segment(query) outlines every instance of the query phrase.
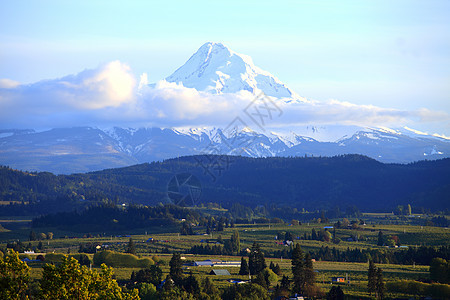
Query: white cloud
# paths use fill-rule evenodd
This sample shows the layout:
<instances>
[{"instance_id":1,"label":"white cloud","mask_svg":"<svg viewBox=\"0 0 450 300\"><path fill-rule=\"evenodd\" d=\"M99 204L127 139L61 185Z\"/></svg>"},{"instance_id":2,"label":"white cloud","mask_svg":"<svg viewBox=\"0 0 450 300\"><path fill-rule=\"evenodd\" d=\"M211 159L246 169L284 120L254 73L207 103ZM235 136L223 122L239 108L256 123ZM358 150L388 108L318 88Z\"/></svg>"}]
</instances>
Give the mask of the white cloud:
<instances>
[{"instance_id":1,"label":"white cloud","mask_svg":"<svg viewBox=\"0 0 450 300\"><path fill-rule=\"evenodd\" d=\"M110 107L117 107L125 103L131 102L134 98L135 78L130 72L129 67L118 61L113 61L94 70L85 70L75 75L68 76L58 79L41 81L30 85L15 85L9 84L9 88L1 90L0 94L1 100L0 107L7 105L13 111L5 111L3 108L3 114L14 115L39 113L48 114L69 110L83 110L100 109ZM7 83L11 81L6 80Z\"/></svg>"},{"instance_id":2,"label":"white cloud","mask_svg":"<svg viewBox=\"0 0 450 300\"><path fill-rule=\"evenodd\" d=\"M4 88L5 89L15 88L20 85L20 83L16 81L10 79L6 79L4 78L5 79L0 79L0 89Z\"/></svg>"},{"instance_id":3,"label":"white cloud","mask_svg":"<svg viewBox=\"0 0 450 300\"><path fill-rule=\"evenodd\" d=\"M241 117L252 129L258 129L243 111L248 104L254 99L254 95L246 91L234 94L214 95L162 80L152 86L148 86L147 74L143 74L138 82L128 66L118 61L114 61L93 70L86 70L76 74L59 79L43 81L28 85L20 85L10 80L0 80L0 128L24 127L31 128L75 126L155 126L164 127L187 126L225 126L237 117ZM431 125L441 129L440 135L448 135L450 128L450 117L448 113L432 111L427 109L412 111L384 108L371 105L359 105L337 100L311 101L300 103L287 103L280 101L275 102L283 112L282 116L269 120L271 127L290 127L298 125L325 124L396 127L410 126L422 129L421 125Z\"/></svg>"}]
</instances>

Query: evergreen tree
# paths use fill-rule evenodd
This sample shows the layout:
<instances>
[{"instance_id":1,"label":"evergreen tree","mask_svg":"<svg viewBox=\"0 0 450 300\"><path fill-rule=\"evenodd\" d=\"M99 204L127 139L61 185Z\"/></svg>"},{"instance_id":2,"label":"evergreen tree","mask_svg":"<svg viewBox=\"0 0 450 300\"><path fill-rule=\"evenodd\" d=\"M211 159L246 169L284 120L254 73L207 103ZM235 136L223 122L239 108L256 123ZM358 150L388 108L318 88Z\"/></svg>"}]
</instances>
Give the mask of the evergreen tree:
<instances>
[{"instance_id":1,"label":"evergreen tree","mask_svg":"<svg viewBox=\"0 0 450 300\"><path fill-rule=\"evenodd\" d=\"M312 230L311 239L313 240L317 240L318 238L317 234L314 228Z\"/></svg>"},{"instance_id":2,"label":"evergreen tree","mask_svg":"<svg viewBox=\"0 0 450 300\"><path fill-rule=\"evenodd\" d=\"M256 278L251 282L258 284L266 289L268 288L267 280L266 280L264 272L260 271L256 276Z\"/></svg>"},{"instance_id":3,"label":"evergreen tree","mask_svg":"<svg viewBox=\"0 0 450 300\"><path fill-rule=\"evenodd\" d=\"M190 271L190 273L188 277L184 280L184 285L183 283L184 290L185 290L189 293L196 295L198 295L200 292L200 285L197 278L193 275L192 271Z\"/></svg>"},{"instance_id":4,"label":"evergreen tree","mask_svg":"<svg viewBox=\"0 0 450 300\"><path fill-rule=\"evenodd\" d=\"M259 245L255 242L254 242L250 253L249 256L249 270L251 275L256 275L266 268L266 265L264 255L261 250Z\"/></svg>"},{"instance_id":5,"label":"evergreen tree","mask_svg":"<svg viewBox=\"0 0 450 300\"><path fill-rule=\"evenodd\" d=\"M240 249L240 241L239 232L236 230L234 230L230 239L232 251L233 252L239 253Z\"/></svg>"},{"instance_id":6,"label":"evergreen tree","mask_svg":"<svg viewBox=\"0 0 450 300\"><path fill-rule=\"evenodd\" d=\"M36 233L32 230L29 235L29 239L30 241L34 241L38 238L37 237Z\"/></svg>"},{"instance_id":7,"label":"evergreen tree","mask_svg":"<svg viewBox=\"0 0 450 300\"><path fill-rule=\"evenodd\" d=\"M174 289L175 287L174 282L170 275L171 274L167 275L164 281L163 290L169 291Z\"/></svg>"},{"instance_id":8,"label":"evergreen tree","mask_svg":"<svg viewBox=\"0 0 450 300\"><path fill-rule=\"evenodd\" d=\"M219 291L217 288L210 279L209 277L205 277L205 278L202 283L203 283L203 292L207 294L212 300L214 297L219 295Z\"/></svg>"},{"instance_id":9,"label":"evergreen tree","mask_svg":"<svg viewBox=\"0 0 450 300\"><path fill-rule=\"evenodd\" d=\"M241 266L239 271L239 275L248 275L249 273L249 268L247 262L243 256L241 259Z\"/></svg>"},{"instance_id":10,"label":"evergreen tree","mask_svg":"<svg viewBox=\"0 0 450 300\"><path fill-rule=\"evenodd\" d=\"M136 255L136 250L134 242L132 238L130 238L129 241L128 246L126 252L126 253L130 253L131 254Z\"/></svg>"},{"instance_id":11,"label":"evergreen tree","mask_svg":"<svg viewBox=\"0 0 450 300\"><path fill-rule=\"evenodd\" d=\"M383 299L384 297L384 282L381 268L377 268L376 275L376 287L377 299Z\"/></svg>"},{"instance_id":12,"label":"evergreen tree","mask_svg":"<svg viewBox=\"0 0 450 300\"><path fill-rule=\"evenodd\" d=\"M281 275L281 269L279 265L280 264L276 264L274 267L273 272L278 275Z\"/></svg>"},{"instance_id":13,"label":"evergreen tree","mask_svg":"<svg viewBox=\"0 0 450 300\"><path fill-rule=\"evenodd\" d=\"M340 286L332 286L332 287L327 295L327 300L344 300L344 294Z\"/></svg>"},{"instance_id":14,"label":"evergreen tree","mask_svg":"<svg viewBox=\"0 0 450 300\"><path fill-rule=\"evenodd\" d=\"M182 269L181 255L178 253L174 253L169 263L170 269L170 273L169 271L170 276L174 282L178 285L181 283L183 274Z\"/></svg>"},{"instance_id":15,"label":"evergreen tree","mask_svg":"<svg viewBox=\"0 0 450 300\"><path fill-rule=\"evenodd\" d=\"M370 258L369 262L368 277L368 291L370 296L373 293L371 292L376 292L376 271L377 273L376 267L372 260Z\"/></svg>"},{"instance_id":16,"label":"evergreen tree","mask_svg":"<svg viewBox=\"0 0 450 300\"><path fill-rule=\"evenodd\" d=\"M380 230L378 234L378 238L377 245L379 246L383 246L384 244L384 239L382 231Z\"/></svg>"},{"instance_id":17,"label":"evergreen tree","mask_svg":"<svg viewBox=\"0 0 450 300\"><path fill-rule=\"evenodd\" d=\"M291 232L287 231L285 234L284 240L287 241L293 241L293 236Z\"/></svg>"},{"instance_id":18,"label":"evergreen tree","mask_svg":"<svg viewBox=\"0 0 450 300\"><path fill-rule=\"evenodd\" d=\"M450 281L450 261L440 258L434 258L431 260L429 272L431 280L444 284L448 284Z\"/></svg>"},{"instance_id":19,"label":"evergreen tree","mask_svg":"<svg viewBox=\"0 0 450 300\"><path fill-rule=\"evenodd\" d=\"M309 289L307 290L312 290L312 289L315 285L315 274L311 257L309 253L306 253L305 257L304 270L305 286Z\"/></svg>"},{"instance_id":20,"label":"evergreen tree","mask_svg":"<svg viewBox=\"0 0 450 300\"><path fill-rule=\"evenodd\" d=\"M224 229L223 219L222 218L218 221L217 226L217 231L223 231Z\"/></svg>"},{"instance_id":21,"label":"evergreen tree","mask_svg":"<svg viewBox=\"0 0 450 300\"><path fill-rule=\"evenodd\" d=\"M283 290L288 290L286 291L290 290L290 287L291 283L288 276L283 276L281 282L281 286L279 287Z\"/></svg>"},{"instance_id":22,"label":"evergreen tree","mask_svg":"<svg viewBox=\"0 0 450 300\"><path fill-rule=\"evenodd\" d=\"M410 204L408 204L407 207L407 211L408 215L411 215L412 213L412 209Z\"/></svg>"},{"instance_id":23,"label":"evergreen tree","mask_svg":"<svg viewBox=\"0 0 450 300\"><path fill-rule=\"evenodd\" d=\"M293 283L293 288L292 292L295 293L299 293L299 294L304 292L305 285L304 268L305 268L304 261L304 255L299 244L296 244L296 245L293 250L292 254L292 258L291 265L292 263Z\"/></svg>"}]
</instances>

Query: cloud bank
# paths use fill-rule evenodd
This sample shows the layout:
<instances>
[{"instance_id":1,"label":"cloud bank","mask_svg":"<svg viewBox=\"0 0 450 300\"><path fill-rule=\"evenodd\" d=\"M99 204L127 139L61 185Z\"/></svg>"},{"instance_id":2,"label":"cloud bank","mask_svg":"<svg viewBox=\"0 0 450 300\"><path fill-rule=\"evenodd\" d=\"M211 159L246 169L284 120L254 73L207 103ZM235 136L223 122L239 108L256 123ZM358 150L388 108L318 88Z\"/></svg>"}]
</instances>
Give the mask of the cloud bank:
<instances>
[{"instance_id":1,"label":"cloud bank","mask_svg":"<svg viewBox=\"0 0 450 300\"><path fill-rule=\"evenodd\" d=\"M214 95L174 83L170 83L163 80L153 85L147 85L147 77L144 73L138 82L128 66L118 61L114 61L92 70L85 70L77 74L58 79L42 81L33 84L23 85L8 79L0 79L0 128L44 128L82 126L120 126L141 127L156 126L161 127L198 126L225 126L237 117L245 117L244 110L256 97L247 91L234 94ZM273 100L282 112L281 116L271 120L271 127L284 127L317 124L330 124L385 127L401 127L406 125L418 128L431 127L441 128L439 134L450 135L450 117L448 113L424 109L412 111L383 108L371 105L358 105L336 100L321 102L315 101L287 103L281 100Z\"/></svg>"}]
</instances>

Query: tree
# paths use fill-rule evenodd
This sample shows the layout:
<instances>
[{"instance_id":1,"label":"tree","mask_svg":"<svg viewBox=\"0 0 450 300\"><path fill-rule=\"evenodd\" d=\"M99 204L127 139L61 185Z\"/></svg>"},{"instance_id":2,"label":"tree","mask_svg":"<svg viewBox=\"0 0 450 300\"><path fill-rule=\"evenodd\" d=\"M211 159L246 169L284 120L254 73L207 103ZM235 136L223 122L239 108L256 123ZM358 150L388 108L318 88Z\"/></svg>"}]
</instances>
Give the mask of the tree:
<instances>
[{"instance_id":1,"label":"tree","mask_svg":"<svg viewBox=\"0 0 450 300\"><path fill-rule=\"evenodd\" d=\"M315 285L315 274L311 257L309 253L306 253L305 257L304 270L305 285L308 290L311 290Z\"/></svg>"},{"instance_id":2,"label":"tree","mask_svg":"<svg viewBox=\"0 0 450 300\"><path fill-rule=\"evenodd\" d=\"M140 270L135 273L134 271L132 274L131 281L140 283L143 282L150 283L154 285L154 286L158 286L160 284L162 277L163 273L160 267L156 265L153 265L148 268Z\"/></svg>"},{"instance_id":3,"label":"tree","mask_svg":"<svg viewBox=\"0 0 450 300\"><path fill-rule=\"evenodd\" d=\"M433 281L438 282L444 284L446 284L450 282L450 261L446 261L445 259L439 258L434 258L431 260L430 267L430 277Z\"/></svg>"},{"instance_id":4,"label":"tree","mask_svg":"<svg viewBox=\"0 0 450 300\"><path fill-rule=\"evenodd\" d=\"M291 232L287 231L285 234L285 236L284 240L287 241L293 241L293 236Z\"/></svg>"},{"instance_id":5,"label":"tree","mask_svg":"<svg viewBox=\"0 0 450 300\"><path fill-rule=\"evenodd\" d=\"M281 275L281 269L279 265L280 264L275 264L274 268L273 270L275 274L280 275Z\"/></svg>"},{"instance_id":6,"label":"tree","mask_svg":"<svg viewBox=\"0 0 450 300\"><path fill-rule=\"evenodd\" d=\"M254 299L263 300L270 299L266 289L258 284L250 284L243 284L231 285L225 289L222 295L222 300L248 299Z\"/></svg>"},{"instance_id":7,"label":"tree","mask_svg":"<svg viewBox=\"0 0 450 300\"><path fill-rule=\"evenodd\" d=\"M200 284L197 278L193 274L191 270L190 273L188 277L184 280L183 285L184 290L188 291L187 292L192 294L197 295L200 293Z\"/></svg>"},{"instance_id":8,"label":"tree","mask_svg":"<svg viewBox=\"0 0 450 300\"><path fill-rule=\"evenodd\" d=\"M143 282L136 285L136 286L139 292L139 296L141 300L153 300L158 299L158 293L155 285L145 282Z\"/></svg>"},{"instance_id":9,"label":"tree","mask_svg":"<svg viewBox=\"0 0 450 300\"><path fill-rule=\"evenodd\" d=\"M53 235L55 235L51 232L48 232L47 234L47 238L48 240L52 240L53 239Z\"/></svg>"},{"instance_id":10,"label":"tree","mask_svg":"<svg viewBox=\"0 0 450 300\"><path fill-rule=\"evenodd\" d=\"M80 266L76 259L65 256L62 261L58 266L48 264L43 267L41 286L41 299L103 299L139 299L138 292L135 288L131 293L124 293L117 283L113 278L114 274L113 269L102 264L102 269L100 273L94 270L90 270L85 266Z\"/></svg>"},{"instance_id":11,"label":"tree","mask_svg":"<svg viewBox=\"0 0 450 300\"><path fill-rule=\"evenodd\" d=\"M131 254L136 255L136 250L134 242L132 238L130 238L129 241L128 246L126 252L126 253L130 253Z\"/></svg>"},{"instance_id":12,"label":"tree","mask_svg":"<svg viewBox=\"0 0 450 300\"><path fill-rule=\"evenodd\" d=\"M251 275L256 275L266 268L266 265L264 255L262 252L258 243L254 242L252 246L251 252L249 254L249 270Z\"/></svg>"},{"instance_id":13,"label":"tree","mask_svg":"<svg viewBox=\"0 0 450 300\"><path fill-rule=\"evenodd\" d=\"M293 250L292 254L292 258L291 265L292 263L293 283L293 288L292 292L295 293L299 293L299 294L304 292L305 285L304 268L304 255L302 250L299 244L296 244L296 245Z\"/></svg>"},{"instance_id":14,"label":"tree","mask_svg":"<svg viewBox=\"0 0 450 300\"><path fill-rule=\"evenodd\" d=\"M279 287L283 290L288 290L286 291L290 290L290 287L291 283L288 276L283 276L281 282L281 286Z\"/></svg>"},{"instance_id":15,"label":"tree","mask_svg":"<svg viewBox=\"0 0 450 300\"><path fill-rule=\"evenodd\" d=\"M29 240L31 241L35 241L37 238L36 233L32 230L29 235Z\"/></svg>"},{"instance_id":16,"label":"tree","mask_svg":"<svg viewBox=\"0 0 450 300\"><path fill-rule=\"evenodd\" d=\"M407 212L409 216L412 215L412 209L410 204L408 204L407 207Z\"/></svg>"},{"instance_id":17,"label":"tree","mask_svg":"<svg viewBox=\"0 0 450 300\"><path fill-rule=\"evenodd\" d=\"M281 270L278 264L273 264L275 263L271 262L269 267L275 274L279 275L281 274Z\"/></svg>"},{"instance_id":18,"label":"tree","mask_svg":"<svg viewBox=\"0 0 450 300\"><path fill-rule=\"evenodd\" d=\"M332 287L327 295L327 300L344 300L344 294L340 286L332 286Z\"/></svg>"},{"instance_id":19,"label":"tree","mask_svg":"<svg viewBox=\"0 0 450 300\"><path fill-rule=\"evenodd\" d=\"M371 292L376 292L376 267L372 260L370 258L369 262L368 275L368 286L367 286L369 294L370 295L373 293Z\"/></svg>"},{"instance_id":20,"label":"tree","mask_svg":"<svg viewBox=\"0 0 450 300\"><path fill-rule=\"evenodd\" d=\"M178 253L174 253L169 263L170 269L170 273L169 271L170 276L174 281L178 286L181 283L183 275L182 268L181 255Z\"/></svg>"},{"instance_id":21,"label":"tree","mask_svg":"<svg viewBox=\"0 0 450 300\"><path fill-rule=\"evenodd\" d=\"M209 277L205 277L205 278L202 283L203 287L203 292L207 294L211 300L212 299L220 298L219 290L217 288L211 281Z\"/></svg>"},{"instance_id":22,"label":"tree","mask_svg":"<svg viewBox=\"0 0 450 300\"><path fill-rule=\"evenodd\" d=\"M348 219L347 218L343 218L342 225L341 224L342 228L346 228L348 227L350 223Z\"/></svg>"},{"instance_id":23,"label":"tree","mask_svg":"<svg viewBox=\"0 0 450 300\"><path fill-rule=\"evenodd\" d=\"M377 268L376 275L376 289L377 299L383 299L384 297L384 282L381 268Z\"/></svg>"},{"instance_id":24,"label":"tree","mask_svg":"<svg viewBox=\"0 0 450 300\"><path fill-rule=\"evenodd\" d=\"M217 226L217 231L223 231L224 229L223 219L222 218L218 221Z\"/></svg>"},{"instance_id":25,"label":"tree","mask_svg":"<svg viewBox=\"0 0 450 300\"><path fill-rule=\"evenodd\" d=\"M377 245L379 246L383 246L384 244L384 239L382 231L380 230L378 234L378 238Z\"/></svg>"},{"instance_id":26,"label":"tree","mask_svg":"<svg viewBox=\"0 0 450 300\"><path fill-rule=\"evenodd\" d=\"M231 244L231 248L232 252L234 252L239 253L240 249L240 241L239 232L236 230L234 230L230 239Z\"/></svg>"},{"instance_id":27,"label":"tree","mask_svg":"<svg viewBox=\"0 0 450 300\"><path fill-rule=\"evenodd\" d=\"M239 275L248 275L249 273L249 269L246 259L243 257L241 257L241 264L239 272Z\"/></svg>"},{"instance_id":28,"label":"tree","mask_svg":"<svg viewBox=\"0 0 450 300\"><path fill-rule=\"evenodd\" d=\"M266 268L263 272L268 286L273 283L278 282L278 278L277 274L270 269L270 268Z\"/></svg>"},{"instance_id":29,"label":"tree","mask_svg":"<svg viewBox=\"0 0 450 300\"><path fill-rule=\"evenodd\" d=\"M192 229L192 226L188 225L187 222L183 222L180 230L180 234L183 235L193 235L194 233Z\"/></svg>"},{"instance_id":30,"label":"tree","mask_svg":"<svg viewBox=\"0 0 450 300\"><path fill-rule=\"evenodd\" d=\"M329 242L331 240L332 236L332 234L327 230L321 231L323 230L319 231L320 239L321 240L326 241L324 242Z\"/></svg>"},{"instance_id":31,"label":"tree","mask_svg":"<svg viewBox=\"0 0 450 300\"><path fill-rule=\"evenodd\" d=\"M262 271L257 274L255 279L252 280L252 283L258 284L266 289L268 288L267 280L266 282L264 271L263 273Z\"/></svg>"},{"instance_id":32,"label":"tree","mask_svg":"<svg viewBox=\"0 0 450 300\"><path fill-rule=\"evenodd\" d=\"M313 240L317 240L318 238L317 234L314 228L312 230L311 239Z\"/></svg>"},{"instance_id":33,"label":"tree","mask_svg":"<svg viewBox=\"0 0 450 300\"><path fill-rule=\"evenodd\" d=\"M28 265L24 262L19 259L18 253L11 249L10 252L5 254L4 257L0 257L0 299L22 299L25 297L25 293L28 287L28 283L30 274L30 269Z\"/></svg>"}]
</instances>

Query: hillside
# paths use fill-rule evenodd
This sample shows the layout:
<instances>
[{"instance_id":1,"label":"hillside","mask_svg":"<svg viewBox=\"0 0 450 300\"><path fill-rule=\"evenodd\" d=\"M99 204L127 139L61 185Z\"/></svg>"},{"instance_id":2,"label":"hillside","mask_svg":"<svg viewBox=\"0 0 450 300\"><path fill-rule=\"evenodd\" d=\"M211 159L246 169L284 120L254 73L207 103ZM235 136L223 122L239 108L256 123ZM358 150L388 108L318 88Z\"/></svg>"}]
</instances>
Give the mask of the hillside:
<instances>
[{"instance_id":1,"label":"hillside","mask_svg":"<svg viewBox=\"0 0 450 300\"><path fill-rule=\"evenodd\" d=\"M356 206L362 211L391 211L398 205L411 204L415 209L422 207L426 210L444 210L449 208L450 199L450 158L434 161L423 161L406 165L396 164L384 164L363 156L355 155L347 155L328 158L255 158L220 156L190 156L158 162L83 174L67 175L54 175L50 173L30 173L13 170L5 167L0 168L0 201L19 201L12 205L5 205L0 208L0 214L36 214L80 208L103 201L152 205L171 202L167 196L168 184L175 174L189 173L197 177L202 187L201 197L198 202L215 202L227 207L237 203L252 207L259 205L286 205L300 209L304 208L310 210L339 208L343 210L350 206Z\"/></svg>"}]
</instances>

